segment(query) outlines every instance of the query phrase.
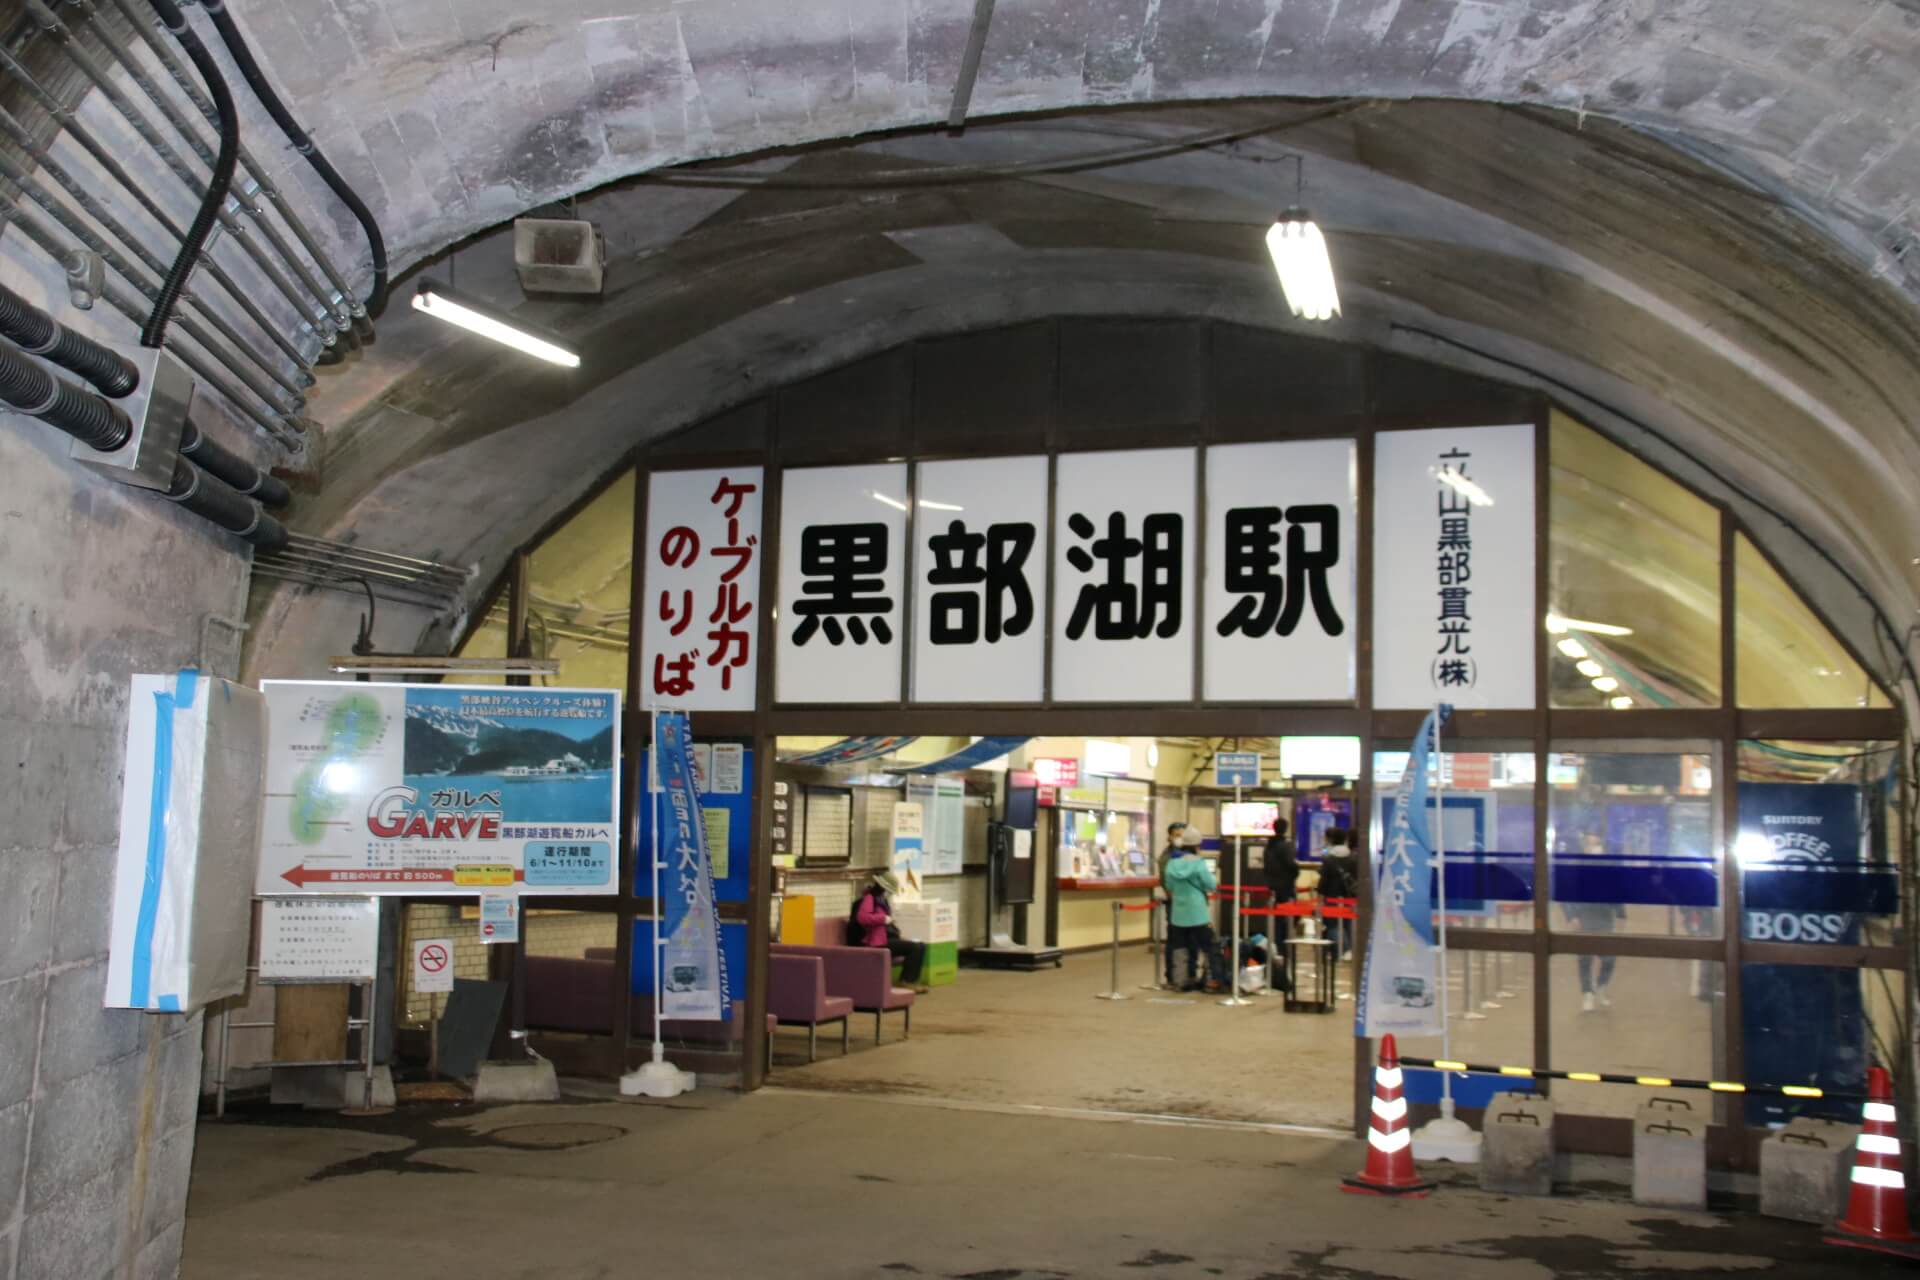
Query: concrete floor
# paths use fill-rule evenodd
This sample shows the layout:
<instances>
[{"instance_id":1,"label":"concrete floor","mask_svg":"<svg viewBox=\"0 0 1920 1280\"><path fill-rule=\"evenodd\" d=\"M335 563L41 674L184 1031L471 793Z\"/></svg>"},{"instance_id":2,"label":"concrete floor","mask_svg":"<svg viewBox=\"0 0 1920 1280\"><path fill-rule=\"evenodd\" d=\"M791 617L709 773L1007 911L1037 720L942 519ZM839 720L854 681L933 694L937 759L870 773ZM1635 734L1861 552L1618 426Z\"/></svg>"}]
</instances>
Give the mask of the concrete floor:
<instances>
[{"instance_id":1,"label":"concrete floor","mask_svg":"<svg viewBox=\"0 0 1920 1280\"><path fill-rule=\"evenodd\" d=\"M1347 1130L1352 1114L1352 1003L1329 1015L1286 1014L1278 997L1261 998L1244 1007L1222 1008L1214 997L1139 990L1151 970L1143 947L1121 952L1121 989L1132 998L1114 1003L1093 997L1109 988L1111 962L1107 955L1068 956L1063 968L1029 973L964 969L955 985L938 988L916 1001L910 1038L902 1042L899 1016L886 1018L883 1044L875 1048L872 1016L855 1015L852 1054L841 1058L838 1034L823 1034L819 1061L807 1066L805 1032L784 1028L776 1041L774 1084L800 1089L1316 1126Z\"/></svg>"},{"instance_id":2,"label":"concrete floor","mask_svg":"<svg viewBox=\"0 0 1920 1280\"><path fill-rule=\"evenodd\" d=\"M1338 1178L1362 1162L1357 1142L1211 1122L1099 1121L959 1105L765 1091L751 1096L701 1092L668 1104L576 1099L550 1106L405 1111L376 1121L280 1114L201 1124L182 1272L186 1280L337 1280L344 1276L438 1280L599 1280L619 1276L950 1277L954 1280L1030 1280L1144 1275L1168 1279L1529 1280L1731 1274L1839 1280L1907 1274L1889 1259L1821 1245L1818 1229L1747 1215L1725 1217L1639 1209L1612 1192L1523 1201L1488 1195L1459 1182L1420 1202L1341 1195Z\"/></svg>"}]
</instances>

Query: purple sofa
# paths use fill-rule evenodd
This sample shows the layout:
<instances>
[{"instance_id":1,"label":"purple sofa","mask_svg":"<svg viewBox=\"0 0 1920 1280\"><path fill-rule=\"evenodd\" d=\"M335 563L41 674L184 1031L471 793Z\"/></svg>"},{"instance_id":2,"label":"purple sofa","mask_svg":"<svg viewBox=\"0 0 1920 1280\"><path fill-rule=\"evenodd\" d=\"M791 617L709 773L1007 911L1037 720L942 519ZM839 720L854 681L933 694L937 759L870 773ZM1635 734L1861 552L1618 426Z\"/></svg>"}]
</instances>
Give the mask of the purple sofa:
<instances>
[{"instance_id":1,"label":"purple sofa","mask_svg":"<svg viewBox=\"0 0 1920 1280\"><path fill-rule=\"evenodd\" d=\"M817 1059L818 1028L821 1024L838 1021L842 1027L842 1051L845 1055L850 1049L850 1017L855 1007L849 997L829 995L824 961L815 956L775 954L769 956L768 979L768 1006L771 1016L781 1023L807 1026L809 1031L808 1062Z\"/></svg>"},{"instance_id":2,"label":"purple sofa","mask_svg":"<svg viewBox=\"0 0 1920 1280\"><path fill-rule=\"evenodd\" d=\"M872 1013L875 1018L875 1044L881 1041L883 1014L897 1010L903 1014L903 1037L910 1035L910 1015L916 994L910 989L892 985L893 957L881 948L847 946L837 940L844 939L844 921L840 919L815 920L815 945L775 944L769 949L772 955L817 956L824 963L826 988L831 995L849 998L855 1011Z\"/></svg>"},{"instance_id":3,"label":"purple sofa","mask_svg":"<svg viewBox=\"0 0 1920 1280\"><path fill-rule=\"evenodd\" d=\"M594 948L581 958L528 955L526 959L526 1006L528 1027L539 1030L605 1035L611 1032L608 994L615 962L611 949ZM738 1049L744 1036L746 1002L734 1001L729 1019L721 1021L669 1019L662 1023L663 1039L702 1047ZM650 994L637 994L630 997L631 1035L637 1040L651 1040L653 1024L653 1004ZM767 1059L770 1069L772 1039L776 1021L770 1012L767 1017Z\"/></svg>"}]
</instances>

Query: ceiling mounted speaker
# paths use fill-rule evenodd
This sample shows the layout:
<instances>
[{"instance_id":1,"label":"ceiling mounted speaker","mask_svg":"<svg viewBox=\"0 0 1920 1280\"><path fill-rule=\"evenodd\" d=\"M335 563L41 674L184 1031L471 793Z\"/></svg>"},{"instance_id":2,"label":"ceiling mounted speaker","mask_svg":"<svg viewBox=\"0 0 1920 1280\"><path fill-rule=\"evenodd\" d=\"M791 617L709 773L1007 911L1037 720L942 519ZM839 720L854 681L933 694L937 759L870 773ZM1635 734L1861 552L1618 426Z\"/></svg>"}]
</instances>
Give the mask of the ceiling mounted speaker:
<instances>
[{"instance_id":1,"label":"ceiling mounted speaker","mask_svg":"<svg viewBox=\"0 0 1920 1280\"><path fill-rule=\"evenodd\" d=\"M514 261L523 290L529 293L600 294L604 288L605 242L590 221L523 218L514 221Z\"/></svg>"}]
</instances>

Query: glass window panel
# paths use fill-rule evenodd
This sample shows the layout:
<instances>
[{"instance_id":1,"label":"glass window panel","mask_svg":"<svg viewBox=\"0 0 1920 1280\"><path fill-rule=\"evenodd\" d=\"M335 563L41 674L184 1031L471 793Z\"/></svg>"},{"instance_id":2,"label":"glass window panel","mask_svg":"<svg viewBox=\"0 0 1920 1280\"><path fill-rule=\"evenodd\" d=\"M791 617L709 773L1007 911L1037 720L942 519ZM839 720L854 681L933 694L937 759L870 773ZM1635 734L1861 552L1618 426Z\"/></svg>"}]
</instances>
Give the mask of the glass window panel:
<instances>
[{"instance_id":1,"label":"glass window panel","mask_svg":"<svg viewBox=\"0 0 1920 1280\"><path fill-rule=\"evenodd\" d=\"M1425 1058L1446 1058L1484 1066L1534 1066L1532 956L1528 954L1450 949L1448 960L1450 1022L1445 1053L1439 1036L1399 1037L1398 1047L1402 1055ZM1527 1086L1516 1078L1462 1077L1455 1075L1454 1096L1461 1106L1484 1106L1484 1096L1493 1091L1522 1090ZM1408 1070L1408 1095L1412 1101L1438 1101L1440 1085L1435 1072Z\"/></svg>"},{"instance_id":2,"label":"glass window panel","mask_svg":"<svg viewBox=\"0 0 1920 1280\"><path fill-rule=\"evenodd\" d=\"M1749 940L1824 945L1893 944L1900 915L1898 746L1890 742L1819 742L1769 740L1740 743L1740 821L1733 848L1742 883L1743 936Z\"/></svg>"},{"instance_id":3,"label":"glass window panel","mask_svg":"<svg viewBox=\"0 0 1920 1280\"><path fill-rule=\"evenodd\" d=\"M1710 742L1611 742L1556 744L1549 758L1549 863L1551 882L1550 928L1557 932L1703 938L1720 937L1721 867L1718 812L1714 797L1715 751Z\"/></svg>"},{"instance_id":4,"label":"glass window panel","mask_svg":"<svg viewBox=\"0 0 1920 1280\"><path fill-rule=\"evenodd\" d=\"M1724 999L1724 966L1720 962L1558 954L1550 959L1550 1064L1555 1070L1685 1079L1726 1079L1721 1010ZM1554 1081L1551 1092L1563 1113L1629 1118L1654 1096L1683 1098L1710 1109L1709 1120L1723 1120L1722 1096L1695 1090L1676 1090L1669 1094L1634 1085Z\"/></svg>"},{"instance_id":5,"label":"glass window panel","mask_svg":"<svg viewBox=\"0 0 1920 1280\"><path fill-rule=\"evenodd\" d=\"M1430 764L1429 785L1438 780L1446 810L1447 917L1450 928L1531 930L1532 926L1535 764L1533 750L1500 750L1501 744L1463 742L1440 754L1441 767L1436 776ZM1378 752L1374 758L1374 801L1369 833L1372 855L1379 859L1392 823L1408 755L1404 752Z\"/></svg>"},{"instance_id":6,"label":"glass window panel","mask_svg":"<svg viewBox=\"0 0 1920 1280\"><path fill-rule=\"evenodd\" d=\"M627 684L635 480L632 470L625 472L534 550L531 558L529 628L533 656L558 659L560 672L543 682L558 686L625 689ZM695 626L706 626L704 614L692 620Z\"/></svg>"},{"instance_id":7,"label":"glass window panel","mask_svg":"<svg viewBox=\"0 0 1920 1280\"><path fill-rule=\"evenodd\" d=\"M1888 707L1888 699L1806 603L1744 534L1736 536L1736 685L1741 708L1817 708Z\"/></svg>"},{"instance_id":8,"label":"glass window panel","mask_svg":"<svg viewBox=\"0 0 1920 1280\"><path fill-rule=\"evenodd\" d=\"M1717 706L1720 702L1719 514L1716 509L1646 463L1572 419L1555 412L1551 421L1550 518L1547 617L1551 706L1572 708Z\"/></svg>"},{"instance_id":9,"label":"glass window panel","mask_svg":"<svg viewBox=\"0 0 1920 1280\"><path fill-rule=\"evenodd\" d=\"M1904 975L1895 970L1818 966L1746 964L1742 969L1742 1002L1745 1074L1752 1084L1809 1085L1840 1091L1860 1091L1868 1065L1900 1062L1906 1044ZM1781 1125L1796 1115L1815 1115L1859 1123L1858 1102L1753 1097L1746 1100L1748 1124Z\"/></svg>"}]
</instances>

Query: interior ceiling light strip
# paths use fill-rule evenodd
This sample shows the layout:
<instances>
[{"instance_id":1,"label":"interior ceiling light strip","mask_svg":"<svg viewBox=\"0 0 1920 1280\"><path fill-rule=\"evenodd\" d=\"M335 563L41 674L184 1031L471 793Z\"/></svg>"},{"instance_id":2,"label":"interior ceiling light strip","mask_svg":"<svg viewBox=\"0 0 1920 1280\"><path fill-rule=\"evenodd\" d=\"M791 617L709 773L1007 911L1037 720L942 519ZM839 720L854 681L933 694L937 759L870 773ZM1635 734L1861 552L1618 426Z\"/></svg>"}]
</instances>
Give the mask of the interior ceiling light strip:
<instances>
[{"instance_id":1,"label":"interior ceiling light strip","mask_svg":"<svg viewBox=\"0 0 1920 1280\"><path fill-rule=\"evenodd\" d=\"M553 336L544 335L478 300L462 296L431 280L422 280L412 300L414 309L543 361L567 368L579 368L580 356L562 344Z\"/></svg>"}]
</instances>

